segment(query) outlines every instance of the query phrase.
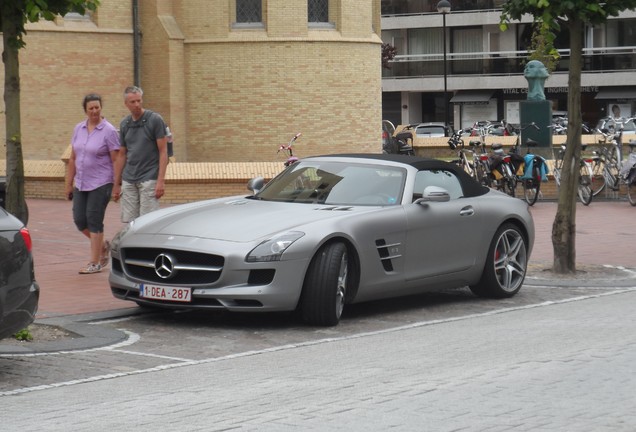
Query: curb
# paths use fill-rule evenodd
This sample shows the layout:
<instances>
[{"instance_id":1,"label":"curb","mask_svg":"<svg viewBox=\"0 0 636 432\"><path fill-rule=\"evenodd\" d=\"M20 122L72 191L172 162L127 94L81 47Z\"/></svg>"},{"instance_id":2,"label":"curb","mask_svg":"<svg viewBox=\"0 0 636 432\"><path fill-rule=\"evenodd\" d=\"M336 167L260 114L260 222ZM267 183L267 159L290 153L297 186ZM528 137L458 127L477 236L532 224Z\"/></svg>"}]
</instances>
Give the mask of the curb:
<instances>
[{"instance_id":1,"label":"curb","mask_svg":"<svg viewBox=\"0 0 636 432\"><path fill-rule=\"evenodd\" d=\"M531 264L528 269L524 284L530 286L537 286L552 287L556 288L563 287L598 288L615 288L636 287L636 269L632 269L621 266L603 265L577 265L577 273L573 275L559 275L552 272L551 265L541 264Z\"/></svg>"},{"instance_id":2,"label":"curb","mask_svg":"<svg viewBox=\"0 0 636 432\"><path fill-rule=\"evenodd\" d=\"M72 315L61 317L38 319L31 325L41 327L47 327L52 331L59 331L63 336L59 339L43 341L22 342L8 338L0 341L0 355L30 355L94 349L106 347L125 341L129 336L122 331L102 326L96 325L96 321L124 318L142 313L136 309L122 309L92 314Z\"/></svg>"}]
</instances>

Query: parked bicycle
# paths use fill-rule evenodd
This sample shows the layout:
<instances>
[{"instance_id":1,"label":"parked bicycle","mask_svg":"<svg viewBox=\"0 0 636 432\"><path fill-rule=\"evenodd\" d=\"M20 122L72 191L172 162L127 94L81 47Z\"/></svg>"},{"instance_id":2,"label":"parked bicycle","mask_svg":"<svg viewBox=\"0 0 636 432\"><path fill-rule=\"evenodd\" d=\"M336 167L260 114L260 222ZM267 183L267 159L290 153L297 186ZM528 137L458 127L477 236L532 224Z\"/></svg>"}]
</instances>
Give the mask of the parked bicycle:
<instances>
[{"instance_id":1,"label":"parked bicycle","mask_svg":"<svg viewBox=\"0 0 636 432\"><path fill-rule=\"evenodd\" d=\"M590 204L593 198L592 184L594 159L581 157L579 163L580 167L579 176L579 182L577 190L577 195L580 201L586 206ZM560 186L561 178L561 174L563 166L563 157L567 146L564 143L554 157L553 175L558 189ZM586 145L581 148L585 150Z\"/></svg>"},{"instance_id":2,"label":"parked bicycle","mask_svg":"<svg viewBox=\"0 0 636 432\"><path fill-rule=\"evenodd\" d=\"M467 155L468 152L465 148L465 144L462 136L465 130L459 129L454 131L452 135L448 140L448 144L451 149L457 151L457 155L458 159L451 161L456 164L462 168L469 174L473 176L474 171L472 162L469 159Z\"/></svg>"},{"instance_id":3,"label":"parked bicycle","mask_svg":"<svg viewBox=\"0 0 636 432\"><path fill-rule=\"evenodd\" d=\"M537 200L541 193L540 188L547 172L547 166L544 159L541 156L533 154L530 150L531 147L536 147L538 143L532 140L526 140L526 144L528 148L525 156L519 155L523 132L529 127L539 128L535 123L531 123L516 129L516 139L514 144L508 154L504 155L501 144L493 144L493 151L494 155L491 164L491 168L495 174L495 181L498 186L498 189L512 196L516 196L516 188L520 182L524 191L524 198L529 205L533 205ZM501 178L497 178L496 172L499 172Z\"/></svg>"},{"instance_id":4,"label":"parked bicycle","mask_svg":"<svg viewBox=\"0 0 636 432\"><path fill-rule=\"evenodd\" d=\"M287 154L287 158L284 164L285 168L286 167L298 161L298 157L294 156L293 151L293 146L296 141L302 134L300 131L299 133L295 134L287 144L280 145L277 153L283 151Z\"/></svg>"},{"instance_id":5,"label":"parked bicycle","mask_svg":"<svg viewBox=\"0 0 636 432\"><path fill-rule=\"evenodd\" d=\"M473 140L469 141L469 149L465 148L465 143L462 137L464 131L460 129L453 133L448 142L450 148L457 151L458 159L452 161L462 168L477 181L486 186L490 186L490 181L488 176L490 171L488 163L488 156L485 151L484 144L478 140Z\"/></svg>"},{"instance_id":6,"label":"parked bicycle","mask_svg":"<svg viewBox=\"0 0 636 432\"><path fill-rule=\"evenodd\" d=\"M298 162L299 158L293 154L293 146L302 133L295 134L287 144L283 144L279 146L277 153L282 151L286 154L286 158L284 165L286 168ZM262 177L256 177L249 180L247 187L255 194L259 192L265 185L265 179ZM308 180L306 176L299 176L296 180L295 188L299 190L305 188L304 182Z\"/></svg>"},{"instance_id":7,"label":"parked bicycle","mask_svg":"<svg viewBox=\"0 0 636 432\"><path fill-rule=\"evenodd\" d=\"M491 147L492 153L489 159L491 186L495 189L514 197L517 184L517 180L514 166L512 162L512 156L509 154L505 154L502 143L494 143Z\"/></svg>"},{"instance_id":8,"label":"parked bicycle","mask_svg":"<svg viewBox=\"0 0 636 432\"><path fill-rule=\"evenodd\" d=\"M491 129L492 125L490 122L477 122L470 128L466 130L470 134L471 138L469 142L469 147L472 148L474 173L474 178L483 185L488 187L492 186L490 163L490 156L486 149L486 137ZM479 140L475 138L479 136Z\"/></svg>"},{"instance_id":9,"label":"parked bicycle","mask_svg":"<svg viewBox=\"0 0 636 432\"><path fill-rule=\"evenodd\" d=\"M623 179L627 187L627 197L631 206L636 206L636 141L630 140L629 144L630 152L627 159L622 164L620 174Z\"/></svg>"},{"instance_id":10,"label":"parked bicycle","mask_svg":"<svg viewBox=\"0 0 636 432\"><path fill-rule=\"evenodd\" d=\"M592 165L592 192L594 197L607 188L613 191L619 191L621 182L620 173L620 167L622 160L622 131L620 128L613 132L606 129L601 130L597 129L596 133L602 136L598 142L599 147L594 153Z\"/></svg>"},{"instance_id":11,"label":"parked bicycle","mask_svg":"<svg viewBox=\"0 0 636 432\"><path fill-rule=\"evenodd\" d=\"M526 140L527 152L523 159L523 166L520 170L519 167L516 172L518 183L521 183L524 191L524 198L530 206L534 205L541 194L541 184L546 177L548 171L546 162L544 158L531 152L531 148L537 147L539 143L533 140ZM519 141L518 139L513 149L514 152L518 152L519 146Z\"/></svg>"}]
</instances>

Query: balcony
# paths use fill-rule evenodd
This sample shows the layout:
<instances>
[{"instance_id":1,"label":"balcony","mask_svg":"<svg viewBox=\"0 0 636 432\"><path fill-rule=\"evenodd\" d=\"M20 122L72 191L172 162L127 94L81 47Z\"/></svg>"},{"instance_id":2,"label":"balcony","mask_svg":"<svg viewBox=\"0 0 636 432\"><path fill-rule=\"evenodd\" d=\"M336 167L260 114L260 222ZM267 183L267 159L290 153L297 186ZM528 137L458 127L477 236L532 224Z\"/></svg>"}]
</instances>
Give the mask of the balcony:
<instances>
[{"instance_id":1,"label":"balcony","mask_svg":"<svg viewBox=\"0 0 636 432\"><path fill-rule=\"evenodd\" d=\"M447 53L448 76L511 76L522 75L528 53L524 51L495 52ZM583 49L583 73L629 72L636 70L636 45L627 47L612 47ZM390 63L391 69L383 69L383 79L422 78L443 76L444 72L443 53L438 54L399 55ZM555 72L567 72L569 68L569 62L570 54L569 50L558 50L561 57Z\"/></svg>"}]
</instances>

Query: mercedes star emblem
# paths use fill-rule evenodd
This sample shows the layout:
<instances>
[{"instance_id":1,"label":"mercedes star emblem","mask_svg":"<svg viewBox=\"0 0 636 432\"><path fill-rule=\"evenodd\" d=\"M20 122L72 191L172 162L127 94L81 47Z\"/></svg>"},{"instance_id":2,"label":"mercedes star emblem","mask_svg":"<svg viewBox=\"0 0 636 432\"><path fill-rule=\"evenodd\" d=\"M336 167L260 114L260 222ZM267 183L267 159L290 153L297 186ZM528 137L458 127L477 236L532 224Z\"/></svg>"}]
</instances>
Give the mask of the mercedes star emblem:
<instances>
[{"instance_id":1,"label":"mercedes star emblem","mask_svg":"<svg viewBox=\"0 0 636 432\"><path fill-rule=\"evenodd\" d=\"M155 272L160 278L164 279L168 279L174 276L176 273L174 266L174 258L169 255L163 253L158 255L155 259L154 264Z\"/></svg>"}]
</instances>

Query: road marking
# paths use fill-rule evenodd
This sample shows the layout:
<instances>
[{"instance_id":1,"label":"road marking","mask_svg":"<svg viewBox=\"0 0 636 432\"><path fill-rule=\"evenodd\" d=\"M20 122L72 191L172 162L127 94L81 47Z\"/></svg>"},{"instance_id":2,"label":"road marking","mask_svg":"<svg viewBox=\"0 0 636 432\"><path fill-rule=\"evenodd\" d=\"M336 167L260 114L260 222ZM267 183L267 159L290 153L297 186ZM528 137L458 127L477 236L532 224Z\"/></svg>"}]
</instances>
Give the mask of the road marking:
<instances>
[{"instance_id":1,"label":"road marking","mask_svg":"<svg viewBox=\"0 0 636 432\"><path fill-rule=\"evenodd\" d=\"M428 326L454 322L543 307L563 304L621 294L636 292L636 286L612 291L575 297L571 298L528 305L506 308L480 313L442 319L416 322L406 325L368 332L364 332L351 335L336 337L283 345L257 350L238 353L198 360L176 359L177 363L166 364L144 369L124 372L100 375L86 378L23 388L0 392L0 396L16 395L35 391L51 389L99 381L162 371L189 366L212 363L294 349L385 334L419 328ZM116 351L123 346L129 345L139 340L139 335L122 330L130 335L130 339L138 338L133 342L126 341L107 347L103 347L78 351L70 351L55 353L18 354L0 355L2 357L47 355L95 351ZM149 354L131 352L122 350L121 352L152 357L162 357Z\"/></svg>"}]
</instances>

